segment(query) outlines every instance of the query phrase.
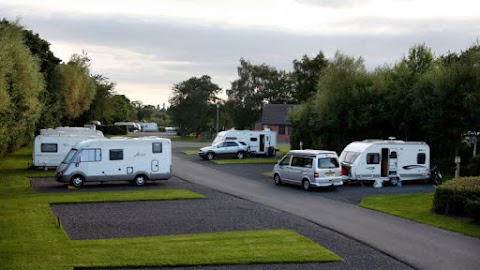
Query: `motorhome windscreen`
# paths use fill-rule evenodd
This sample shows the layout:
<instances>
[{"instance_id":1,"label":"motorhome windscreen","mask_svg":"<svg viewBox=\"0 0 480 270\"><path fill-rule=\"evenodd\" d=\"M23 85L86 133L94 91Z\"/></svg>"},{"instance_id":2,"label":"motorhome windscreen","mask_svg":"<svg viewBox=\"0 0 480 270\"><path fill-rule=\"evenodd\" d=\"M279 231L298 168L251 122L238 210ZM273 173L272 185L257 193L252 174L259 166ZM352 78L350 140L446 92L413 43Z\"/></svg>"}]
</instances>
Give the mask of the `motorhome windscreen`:
<instances>
[{"instance_id":1,"label":"motorhome windscreen","mask_svg":"<svg viewBox=\"0 0 480 270\"><path fill-rule=\"evenodd\" d=\"M360 154L360 152L345 152L345 155L341 161L346 163L353 164Z\"/></svg>"},{"instance_id":2,"label":"motorhome windscreen","mask_svg":"<svg viewBox=\"0 0 480 270\"><path fill-rule=\"evenodd\" d=\"M77 149L71 149L66 156L62 162L63 163L68 164L69 162L76 153L77 151Z\"/></svg>"},{"instance_id":3,"label":"motorhome windscreen","mask_svg":"<svg viewBox=\"0 0 480 270\"><path fill-rule=\"evenodd\" d=\"M338 162L336 158L319 158L318 161L318 168L322 169L331 168L338 168L339 166Z\"/></svg>"}]
</instances>

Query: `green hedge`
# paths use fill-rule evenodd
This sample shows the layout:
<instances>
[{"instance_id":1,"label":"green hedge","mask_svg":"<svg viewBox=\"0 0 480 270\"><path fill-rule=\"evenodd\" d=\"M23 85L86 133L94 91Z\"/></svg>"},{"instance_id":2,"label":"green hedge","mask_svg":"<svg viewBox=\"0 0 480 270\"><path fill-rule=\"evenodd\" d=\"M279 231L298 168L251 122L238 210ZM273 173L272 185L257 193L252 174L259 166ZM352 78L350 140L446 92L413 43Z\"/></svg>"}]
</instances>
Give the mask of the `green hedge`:
<instances>
[{"instance_id":1,"label":"green hedge","mask_svg":"<svg viewBox=\"0 0 480 270\"><path fill-rule=\"evenodd\" d=\"M128 131L127 126L123 125L100 125L102 126L97 126L96 128L104 133L104 135L127 135L128 133Z\"/></svg>"},{"instance_id":2,"label":"green hedge","mask_svg":"<svg viewBox=\"0 0 480 270\"><path fill-rule=\"evenodd\" d=\"M433 205L433 209L436 213L454 215L465 215L473 218L478 219L480 215L480 177L460 177L447 182L437 187L434 196Z\"/></svg>"}]
</instances>

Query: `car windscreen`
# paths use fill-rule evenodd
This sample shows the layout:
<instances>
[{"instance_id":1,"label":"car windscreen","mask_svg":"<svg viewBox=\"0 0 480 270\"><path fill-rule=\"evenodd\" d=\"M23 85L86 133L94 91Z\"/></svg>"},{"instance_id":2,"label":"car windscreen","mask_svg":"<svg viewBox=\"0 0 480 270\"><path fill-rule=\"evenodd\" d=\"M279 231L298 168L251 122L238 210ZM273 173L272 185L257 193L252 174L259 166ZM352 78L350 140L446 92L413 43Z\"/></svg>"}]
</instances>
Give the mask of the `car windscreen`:
<instances>
[{"instance_id":1,"label":"car windscreen","mask_svg":"<svg viewBox=\"0 0 480 270\"><path fill-rule=\"evenodd\" d=\"M337 158L334 158L328 157L326 158L319 158L318 161L318 168L322 169L333 168L338 168L339 166L339 164Z\"/></svg>"},{"instance_id":2,"label":"car windscreen","mask_svg":"<svg viewBox=\"0 0 480 270\"><path fill-rule=\"evenodd\" d=\"M345 155L343 156L341 161L346 163L353 164L360 154L360 152L345 152Z\"/></svg>"}]
</instances>

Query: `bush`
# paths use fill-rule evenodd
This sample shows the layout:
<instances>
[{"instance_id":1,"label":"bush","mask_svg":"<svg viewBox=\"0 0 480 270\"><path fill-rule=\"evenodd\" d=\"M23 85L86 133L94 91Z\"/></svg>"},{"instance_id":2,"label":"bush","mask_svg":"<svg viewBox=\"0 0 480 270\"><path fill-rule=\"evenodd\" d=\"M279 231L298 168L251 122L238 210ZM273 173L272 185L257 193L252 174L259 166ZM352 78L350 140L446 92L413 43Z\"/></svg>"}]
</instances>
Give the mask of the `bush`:
<instances>
[{"instance_id":1,"label":"bush","mask_svg":"<svg viewBox=\"0 0 480 270\"><path fill-rule=\"evenodd\" d=\"M127 126L123 125L100 125L102 126L97 126L96 128L104 133L104 135L127 135L128 133Z\"/></svg>"},{"instance_id":2,"label":"bush","mask_svg":"<svg viewBox=\"0 0 480 270\"><path fill-rule=\"evenodd\" d=\"M433 205L433 209L436 213L454 215L468 215L472 217L472 211L478 210L477 202L480 201L480 177L459 177L461 178L456 178L437 187L434 196Z\"/></svg>"},{"instance_id":3,"label":"bush","mask_svg":"<svg viewBox=\"0 0 480 270\"><path fill-rule=\"evenodd\" d=\"M466 214L474 219L475 221L480 222L480 200L468 200L465 207Z\"/></svg>"}]
</instances>

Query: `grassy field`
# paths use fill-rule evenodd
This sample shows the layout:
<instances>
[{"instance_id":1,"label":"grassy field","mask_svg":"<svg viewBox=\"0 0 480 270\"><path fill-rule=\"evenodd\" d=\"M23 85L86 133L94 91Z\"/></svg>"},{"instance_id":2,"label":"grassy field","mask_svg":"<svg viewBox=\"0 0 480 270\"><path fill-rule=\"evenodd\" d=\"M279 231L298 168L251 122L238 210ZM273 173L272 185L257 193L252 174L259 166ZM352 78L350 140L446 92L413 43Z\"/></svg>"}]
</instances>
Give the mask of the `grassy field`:
<instances>
[{"instance_id":1,"label":"grassy field","mask_svg":"<svg viewBox=\"0 0 480 270\"><path fill-rule=\"evenodd\" d=\"M205 199L203 195L186 190L141 190L131 191L95 192L35 193L29 185L27 177L42 177L54 175L51 171L30 171L25 168L31 157L31 149L24 149L0 161L0 263L2 269L73 269L73 267L148 267L182 265L255 263L330 261L338 261L343 259L310 240L292 231L282 230L249 231L151 237L99 240L70 240L51 211L49 205L53 203L68 203L186 199Z\"/></svg>"},{"instance_id":2,"label":"grassy field","mask_svg":"<svg viewBox=\"0 0 480 270\"><path fill-rule=\"evenodd\" d=\"M408 219L418 222L427 224L444 229L460 233L474 237L480 238L480 224L473 223L472 221L461 218L437 214L432 211L433 193L423 193L421 194L407 194L379 195L371 196L364 198L360 204L360 206Z\"/></svg>"}]
</instances>

